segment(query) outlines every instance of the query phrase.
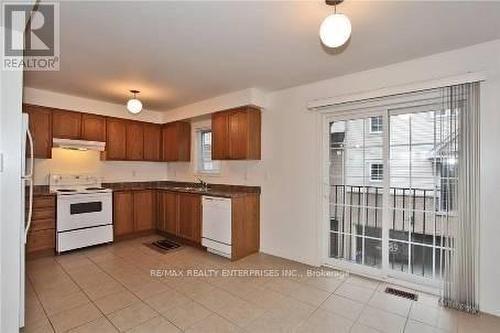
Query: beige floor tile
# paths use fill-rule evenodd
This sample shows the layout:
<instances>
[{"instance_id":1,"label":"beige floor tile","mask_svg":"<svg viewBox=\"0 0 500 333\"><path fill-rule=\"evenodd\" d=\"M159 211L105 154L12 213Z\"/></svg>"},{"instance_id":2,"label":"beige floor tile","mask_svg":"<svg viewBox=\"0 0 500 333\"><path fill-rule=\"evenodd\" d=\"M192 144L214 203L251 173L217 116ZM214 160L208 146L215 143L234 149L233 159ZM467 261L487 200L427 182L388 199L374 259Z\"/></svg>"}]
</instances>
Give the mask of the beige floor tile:
<instances>
[{"instance_id":1,"label":"beige floor tile","mask_svg":"<svg viewBox=\"0 0 500 333\"><path fill-rule=\"evenodd\" d=\"M317 310L304 322L300 325L297 331L307 333L307 332L320 333L322 332L327 333L336 333L349 332L353 322L346 318L341 316L339 316L323 310Z\"/></svg>"},{"instance_id":2,"label":"beige floor tile","mask_svg":"<svg viewBox=\"0 0 500 333\"><path fill-rule=\"evenodd\" d=\"M116 327L121 331L125 331L135 327L153 318L158 315L154 310L147 305L141 302L135 303L125 308L112 313L108 315L107 314L108 318L113 324Z\"/></svg>"},{"instance_id":3,"label":"beige floor tile","mask_svg":"<svg viewBox=\"0 0 500 333\"><path fill-rule=\"evenodd\" d=\"M330 277L311 277L306 280L303 283L317 288L323 290L330 292L334 292L344 281L344 280L338 278Z\"/></svg>"},{"instance_id":4,"label":"beige floor tile","mask_svg":"<svg viewBox=\"0 0 500 333\"><path fill-rule=\"evenodd\" d=\"M350 275L346 280L345 282L351 284L361 287L367 288L369 289L376 290L377 288L380 284L380 282L375 280L356 275Z\"/></svg>"},{"instance_id":5,"label":"beige floor tile","mask_svg":"<svg viewBox=\"0 0 500 333\"><path fill-rule=\"evenodd\" d=\"M77 291L77 292L64 295L49 295L41 296L40 300L46 313L50 315L82 305L90 302L90 300L82 291Z\"/></svg>"},{"instance_id":6,"label":"beige floor tile","mask_svg":"<svg viewBox=\"0 0 500 333\"><path fill-rule=\"evenodd\" d=\"M167 289L171 289L164 284L158 281L150 281L140 286L131 288L131 291L138 297L143 300L151 297L157 295L163 291L166 291Z\"/></svg>"},{"instance_id":7,"label":"beige floor tile","mask_svg":"<svg viewBox=\"0 0 500 333\"><path fill-rule=\"evenodd\" d=\"M53 333L54 331L51 324L47 321L46 323L37 325L35 326L26 326L19 331L22 333Z\"/></svg>"},{"instance_id":8,"label":"beige floor tile","mask_svg":"<svg viewBox=\"0 0 500 333\"><path fill-rule=\"evenodd\" d=\"M288 320L289 318L285 317L274 312L265 312L263 315L248 324L244 326L245 331L258 333L262 333L287 332L292 332L296 331L298 327L303 322L308 318L303 318L300 320Z\"/></svg>"},{"instance_id":9,"label":"beige floor tile","mask_svg":"<svg viewBox=\"0 0 500 333\"><path fill-rule=\"evenodd\" d=\"M446 333L447 331L419 322L411 320L408 320L404 332L407 333Z\"/></svg>"},{"instance_id":10,"label":"beige floor tile","mask_svg":"<svg viewBox=\"0 0 500 333\"><path fill-rule=\"evenodd\" d=\"M418 302L413 304L410 311L409 318L415 321L421 322L431 326L443 329L450 331L456 331L458 326L460 312L438 306L431 306L427 304Z\"/></svg>"},{"instance_id":11,"label":"beige floor tile","mask_svg":"<svg viewBox=\"0 0 500 333\"><path fill-rule=\"evenodd\" d=\"M364 308L364 304L360 303L338 295L331 295L321 306L320 308L327 311L343 316L351 320L355 321L359 316Z\"/></svg>"},{"instance_id":12,"label":"beige floor tile","mask_svg":"<svg viewBox=\"0 0 500 333\"><path fill-rule=\"evenodd\" d=\"M353 284L343 283L335 292L335 294L354 300L363 303L367 303L372 296L375 291L373 289L362 287Z\"/></svg>"},{"instance_id":13,"label":"beige floor tile","mask_svg":"<svg viewBox=\"0 0 500 333\"><path fill-rule=\"evenodd\" d=\"M162 315L175 325L183 330L185 330L190 327L206 318L213 313L203 306L191 300L190 302L173 307L163 312Z\"/></svg>"},{"instance_id":14,"label":"beige floor tile","mask_svg":"<svg viewBox=\"0 0 500 333\"><path fill-rule=\"evenodd\" d=\"M162 317L158 316L139 325L128 332L133 333L171 333L182 332L171 323Z\"/></svg>"},{"instance_id":15,"label":"beige floor tile","mask_svg":"<svg viewBox=\"0 0 500 333\"><path fill-rule=\"evenodd\" d=\"M119 283L114 280L110 279L99 284L95 284L90 286L83 287L84 292L87 294L90 299L94 300L108 295L117 293L125 290L125 288Z\"/></svg>"},{"instance_id":16,"label":"beige floor tile","mask_svg":"<svg viewBox=\"0 0 500 333\"><path fill-rule=\"evenodd\" d=\"M230 321L240 327L243 327L259 317L265 313L265 309L249 302L242 300L238 300L237 304L230 304L216 311L216 313Z\"/></svg>"},{"instance_id":17,"label":"beige floor tile","mask_svg":"<svg viewBox=\"0 0 500 333\"><path fill-rule=\"evenodd\" d=\"M191 299L184 295L170 288L166 287L164 291L144 300L144 302L160 313L163 313L168 310L174 307L184 305L182 304L190 303Z\"/></svg>"},{"instance_id":18,"label":"beige floor tile","mask_svg":"<svg viewBox=\"0 0 500 333\"><path fill-rule=\"evenodd\" d=\"M124 308L129 306L135 303L141 301L137 297L130 292L126 290L99 298L94 301L95 305L105 314L108 314Z\"/></svg>"},{"instance_id":19,"label":"beige floor tile","mask_svg":"<svg viewBox=\"0 0 500 333\"><path fill-rule=\"evenodd\" d=\"M119 332L111 323L106 317L102 317L98 319L75 328L69 331L71 333L112 333Z\"/></svg>"},{"instance_id":20,"label":"beige floor tile","mask_svg":"<svg viewBox=\"0 0 500 333\"><path fill-rule=\"evenodd\" d=\"M488 314L473 315L465 313L460 313L458 316L458 333L498 333L500 330L500 317L493 316Z\"/></svg>"},{"instance_id":21,"label":"beige floor tile","mask_svg":"<svg viewBox=\"0 0 500 333\"><path fill-rule=\"evenodd\" d=\"M221 289L216 288L194 298L195 301L205 306L210 310L215 311L220 309L224 307L232 306L239 303L239 298Z\"/></svg>"},{"instance_id":22,"label":"beige floor tile","mask_svg":"<svg viewBox=\"0 0 500 333\"><path fill-rule=\"evenodd\" d=\"M392 295L384 293L376 292L373 296L368 303L370 306L378 308L383 310L389 312L400 315L406 317L408 316L411 307L414 302L410 300Z\"/></svg>"},{"instance_id":23,"label":"beige floor tile","mask_svg":"<svg viewBox=\"0 0 500 333\"><path fill-rule=\"evenodd\" d=\"M286 302L289 298L282 294L271 290L267 290L261 289L253 293L249 294L241 297L244 299L254 304L269 310L273 309L281 305Z\"/></svg>"},{"instance_id":24,"label":"beige floor tile","mask_svg":"<svg viewBox=\"0 0 500 333\"><path fill-rule=\"evenodd\" d=\"M355 323L351 328L351 329L350 333L380 333L380 331L370 327L363 325L359 323Z\"/></svg>"},{"instance_id":25,"label":"beige floor tile","mask_svg":"<svg viewBox=\"0 0 500 333\"><path fill-rule=\"evenodd\" d=\"M83 305L64 311L58 313L49 317L50 320L56 332L63 332L76 327L97 319L102 315L100 311L91 303Z\"/></svg>"},{"instance_id":26,"label":"beige floor tile","mask_svg":"<svg viewBox=\"0 0 500 333\"><path fill-rule=\"evenodd\" d=\"M223 318L215 314L213 314L189 328L186 332L191 333L223 333L244 332L240 328Z\"/></svg>"},{"instance_id":27,"label":"beige floor tile","mask_svg":"<svg viewBox=\"0 0 500 333\"><path fill-rule=\"evenodd\" d=\"M366 306L360 316L358 322L362 324L379 330L383 332L390 333L399 333L403 331L406 322L406 318L401 316L396 315L370 306Z\"/></svg>"},{"instance_id":28,"label":"beige floor tile","mask_svg":"<svg viewBox=\"0 0 500 333\"><path fill-rule=\"evenodd\" d=\"M300 284L294 292L290 294L291 297L299 300L303 302L314 306L318 306L322 303L329 297L331 293L314 287L303 284Z\"/></svg>"}]
</instances>

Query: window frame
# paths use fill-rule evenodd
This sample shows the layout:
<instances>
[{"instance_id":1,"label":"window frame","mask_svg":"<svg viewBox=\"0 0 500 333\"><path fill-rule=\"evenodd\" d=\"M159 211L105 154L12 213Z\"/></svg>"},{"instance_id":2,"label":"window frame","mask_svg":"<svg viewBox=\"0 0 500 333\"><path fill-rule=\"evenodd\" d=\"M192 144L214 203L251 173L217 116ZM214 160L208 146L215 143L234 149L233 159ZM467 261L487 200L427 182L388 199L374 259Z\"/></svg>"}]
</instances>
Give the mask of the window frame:
<instances>
[{"instance_id":1,"label":"window frame","mask_svg":"<svg viewBox=\"0 0 500 333\"><path fill-rule=\"evenodd\" d=\"M196 174L204 174L217 175L221 173L220 161L213 160L210 158L214 169L204 169L204 163L207 162L203 158L204 149L203 146L204 145L202 141L206 133L212 133L212 128L199 128L196 133L197 156L196 157ZM213 138L212 136L212 141L210 144L210 153L212 149Z\"/></svg>"},{"instance_id":2,"label":"window frame","mask_svg":"<svg viewBox=\"0 0 500 333\"><path fill-rule=\"evenodd\" d=\"M384 165L382 161L378 162L369 162L369 176L370 182L383 182L384 180ZM376 165L380 165L381 167L380 179L374 179L373 176L372 169L373 171L373 166L375 166Z\"/></svg>"},{"instance_id":3,"label":"window frame","mask_svg":"<svg viewBox=\"0 0 500 333\"><path fill-rule=\"evenodd\" d=\"M383 131L383 117L381 116L373 116L371 117L370 118L370 122L369 133L372 134L381 134ZM379 124L377 124L377 127L381 128L378 130L373 130L374 123L374 119L380 119Z\"/></svg>"}]
</instances>

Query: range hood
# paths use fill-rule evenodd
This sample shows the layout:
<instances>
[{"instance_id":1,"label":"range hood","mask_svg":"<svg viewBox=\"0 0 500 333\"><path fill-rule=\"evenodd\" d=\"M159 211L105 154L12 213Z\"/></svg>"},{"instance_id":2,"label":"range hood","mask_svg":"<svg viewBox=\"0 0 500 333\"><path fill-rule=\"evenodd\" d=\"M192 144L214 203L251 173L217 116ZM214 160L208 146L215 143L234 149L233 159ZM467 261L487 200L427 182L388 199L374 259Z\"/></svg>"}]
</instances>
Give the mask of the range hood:
<instances>
[{"instance_id":1,"label":"range hood","mask_svg":"<svg viewBox=\"0 0 500 333\"><path fill-rule=\"evenodd\" d=\"M53 148L59 148L84 151L88 150L103 151L105 150L105 142L95 141L79 140L67 139L57 138L53 138Z\"/></svg>"}]
</instances>

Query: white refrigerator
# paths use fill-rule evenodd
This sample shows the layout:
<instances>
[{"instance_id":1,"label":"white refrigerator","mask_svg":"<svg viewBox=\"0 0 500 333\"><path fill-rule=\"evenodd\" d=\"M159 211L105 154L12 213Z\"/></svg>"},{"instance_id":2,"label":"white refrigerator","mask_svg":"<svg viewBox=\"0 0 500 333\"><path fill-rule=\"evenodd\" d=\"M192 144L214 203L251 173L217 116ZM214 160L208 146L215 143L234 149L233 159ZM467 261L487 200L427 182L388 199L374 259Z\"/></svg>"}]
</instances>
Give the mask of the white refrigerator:
<instances>
[{"instance_id":1,"label":"white refrigerator","mask_svg":"<svg viewBox=\"0 0 500 333\"><path fill-rule=\"evenodd\" d=\"M20 244L20 294L19 319L20 327L24 327L25 317L25 295L26 273L26 245L29 229L31 225L33 205L33 172L34 162L33 139L29 129L29 121L28 114L24 113L22 115L22 134L23 132L21 163L22 167L21 188L21 197L22 203L21 207L22 211L21 216L23 217L19 224L21 237Z\"/></svg>"}]
</instances>

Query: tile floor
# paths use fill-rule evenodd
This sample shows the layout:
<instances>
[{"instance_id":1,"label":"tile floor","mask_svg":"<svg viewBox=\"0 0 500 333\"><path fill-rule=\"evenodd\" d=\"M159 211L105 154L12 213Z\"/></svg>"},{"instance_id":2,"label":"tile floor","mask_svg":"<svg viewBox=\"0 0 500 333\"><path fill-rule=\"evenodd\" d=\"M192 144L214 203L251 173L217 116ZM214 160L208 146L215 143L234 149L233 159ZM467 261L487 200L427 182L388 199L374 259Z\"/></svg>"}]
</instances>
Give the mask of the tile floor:
<instances>
[{"instance_id":1,"label":"tile floor","mask_svg":"<svg viewBox=\"0 0 500 333\"><path fill-rule=\"evenodd\" d=\"M233 262L187 246L164 255L142 245L157 236L153 236L84 250L52 258L45 258L28 261L27 314L25 332L168 332L410 332L500 332L500 318L487 315L473 316L438 307L436 297L420 293L417 303L383 293L386 284L355 276L327 270L334 276L308 277L307 272L311 267L263 254L255 255ZM241 277L220 277L221 273L242 273L251 272L253 276ZM298 273L288 277L274 277L278 272ZM205 276L185 276L190 273L205 273ZM257 271L267 276L256 278ZM184 276L175 275L183 272Z\"/></svg>"}]
</instances>

